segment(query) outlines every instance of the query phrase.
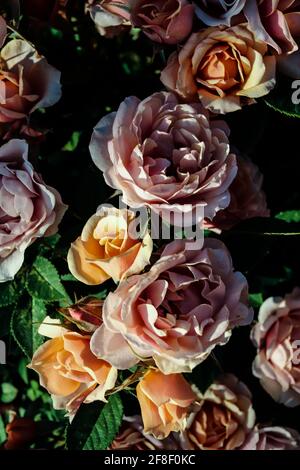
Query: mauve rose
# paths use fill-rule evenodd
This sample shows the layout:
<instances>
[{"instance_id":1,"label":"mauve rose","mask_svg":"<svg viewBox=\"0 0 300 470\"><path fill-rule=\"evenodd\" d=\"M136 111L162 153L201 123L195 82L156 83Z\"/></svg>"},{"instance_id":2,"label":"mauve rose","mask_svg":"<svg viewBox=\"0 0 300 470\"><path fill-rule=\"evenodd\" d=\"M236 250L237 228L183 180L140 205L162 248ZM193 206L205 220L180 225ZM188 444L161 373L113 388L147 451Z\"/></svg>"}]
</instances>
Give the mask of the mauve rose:
<instances>
[{"instance_id":1,"label":"mauve rose","mask_svg":"<svg viewBox=\"0 0 300 470\"><path fill-rule=\"evenodd\" d=\"M180 450L179 444L172 435L162 440L158 440L151 435L144 432L142 422L140 416L135 416L133 417L125 417L124 422L119 433L110 446L108 450L176 450Z\"/></svg>"},{"instance_id":2,"label":"mauve rose","mask_svg":"<svg viewBox=\"0 0 300 470\"><path fill-rule=\"evenodd\" d=\"M292 53L298 50L298 45L295 39L300 39L300 0L247 0L245 4L244 13L248 21L251 28L255 33L258 38L273 47L278 54Z\"/></svg>"},{"instance_id":3,"label":"mauve rose","mask_svg":"<svg viewBox=\"0 0 300 470\"><path fill-rule=\"evenodd\" d=\"M236 326L248 324L252 321L253 312L248 307L248 288L246 278L239 272L234 272L230 255L224 244L218 240L209 238L205 241L203 249L199 250L196 242L195 250L191 249L191 242L177 240L167 245L161 254L159 259L147 273L131 277L119 285L115 292L109 294L103 305L103 325L92 335L91 348L95 355L103 358L119 369L126 369L138 363L139 359L152 357L161 371L166 374L184 372L189 372L206 358L216 345L223 345L230 339L232 329Z\"/></svg>"},{"instance_id":4,"label":"mauve rose","mask_svg":"<svg viewBox=\"0 0 300 470\"><path fill-rule=\"evenodd\" d=\"M232 450L237 449L244 444L255 425L255 414L252 404L252 397L250 392L246 385L240 381L233 374L224 374L210 386L201 398L200 403L200 410L196 412L192 421L188 429L181 438L183 442L183 448L191 450Z\"/></svg>"},{"instance_id":5,"label":"mauve rose","mask_svg":"<svg viewBox=\"0 0 300 470\"><path fill-rule=\"evenodd\" d=\"M230 201L228 189L236 175L237 169L235 156L231 154L228 140L229 130L224 121L211 119L208 112L198 103L188 104L181 104L173 93L160 92L152 95L142 101L135 97L129 97L121 104L117 112L109 114L100 120L95 129L91 140L90 151L94 162L104 173L105 180L108 185L123 192L123 201L131 207L137 208L147 206L158 212L164 218L171 222L184 214L186 225L200 221L204 209L205 217L212 219L218 211L227 207Z\"/></svg>"},{"instance_id":6,"label":"mauve rose","mask_svg":"<svg viewBox=\"0 0 300 470\"><path fill-rule=\"evenodd\" d=\"M236 154L237 159L238 171L237 175L229 189L230 193L230 205L225 209L218 212L210 225L220 229L228 229L232 227L240 221L256 217L270 217L270 212L267 206L266 197L262 189L263 180L263 176L258 168L250 159L243 155Z\"/></svg>"},{"instance_id":7,"label":"mauve rose","mask_svg":"<svg viewBox=\"0 0 300 470\"><path fill-rule=\"evenodd\" d=\"M60 72L50 65L48 63L44 57L39 55L35 49L26 41L15 39L7 43L2 49L0 53L0 60L1 64L0 75L0 135L5 138L9 138L10 134L19 129L22 125L26 127L29 116L36 109L48 107L53 105L61 98Z\"/></svg>"},{"instance_id":8,"label":"mauve rose","mask_svg":"<svg viewBox=\"0 0 300 470\"><path fill-rule=\"evenodd\" d=\"M29 446L36 439L37 435L37 426L33 419L29 418L20 418L15 416L13 420L6 426L7 439L3 447L7 450L16 450L23 449Z\"/></svg>"},{"instance_id":9,"label":"mauve rose","mask_svg":"<svg viewBox=\"0 0 300 470\"><path fill-rule=\"evenodd\" d=\"M300 288L295 288L292 293L287 295L283 298L277 297L272 297L265 300L260 309L257 323L252 330L251 335L252 340L257 349L257 355L253 364L253 372L255 376L259 378L262 386L272 397L276 401L284 404L289 407L294 407L300 404L300 359L299 355L300 341Z\"/></svg>"},{"instance_id":10,"label":"mauve rose","mask_svg":"<svg viewBox=\"0 0 300 470\"><path fill-rule=\"evenodd\" d=\"M104 36L111 37L117 35L130 25L129 0L87 0L86 5L86 9L90 14L91 17L94 22L99 33Z\"/></svg>"},{"instance_id":11,"label":"mauve rose","mask_svg":"<svg viewBox=\"0 0 300 470\"><path fill-rule=\"evenodd\" d=\"M181 97L190 101L198 98L205 107L213 112L223 114L241 109L242 105L254 103L254 99L266 95L275 85L275 72L276 60L274 56L266 55L268 50L267 44L257 38L245 23L231 28L221 29L217 27L207 28L191 35L181 50L170 55L167 65L161 74L161 81L169 90L174 91Z\"/></svg>"},{"instance_id":12,"label":"mauve rose","mask_svg":"<svg viewBox=\"0 0 300 470\"><path fill-rule=\"evenodd\" d=\"M232 17L240 13L244 7L246 0L197 0L196 3L195 12L198 18L205 24L209 26L214 26L223 25L230 26Z\"/></svg>"},{"instance_id":13,"label":"mauve rose","mask_svg":"<svg viewBox=\"0 0 300 470\"><path fill-rule=\"evenodd\" d=\"M290 428L279 426L266 426L258 425L248 437L246 442L239 450L300 450L300 437L299 433L295 430Z\"/></svg>"},{"instance_id":14,"label":"mauve rose","mask_svg":"<svg viewBox=\"0 0 300 470\"><path fill-rule=\"evenodd\" d=\"M25 141L13 139L0 148L0 282L12 280L22 265L26 248L38 238L55 234L58 230L58 226L67 208L62 202L60 195L55 189L45 184L40 175L36 173L28 159L28 146Z\"/></svg>"},{"instance_id":15,"label":"mauve rose","mask_svg":"<svg viewBox=\"0 0 300 470\"><path fill-rule=\"evenodd\" d=\"M144 33L153 41L161 43L172 44L177 44L188 36L192 29L194 8L188 0L133 0L131 8L131 21L134 26L141 28Z\"/></svg>"},{"instance_id":16,"label":"mauve rose","mask_svg":"<svg viewBox=\"0 0 300 470\"><path fill-rule=\"evenodd\" d=\"M75 304L65 308L61 308L59 311L67 320L76 324L79 329L85 332L91 333L95 331L102 323L102 311L103 301L97 298L93 297L87 297L82 299Z\"/></svg>"}]
</instances>

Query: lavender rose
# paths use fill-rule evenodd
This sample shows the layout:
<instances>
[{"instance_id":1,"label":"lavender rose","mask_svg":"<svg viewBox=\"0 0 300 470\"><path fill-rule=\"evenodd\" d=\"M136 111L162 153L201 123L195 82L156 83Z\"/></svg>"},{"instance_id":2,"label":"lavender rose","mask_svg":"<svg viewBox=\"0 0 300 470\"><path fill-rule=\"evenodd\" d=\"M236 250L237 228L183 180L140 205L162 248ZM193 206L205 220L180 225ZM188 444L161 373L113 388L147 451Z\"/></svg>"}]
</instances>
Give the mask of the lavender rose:
<instances>
[{"instance_id":1,"label":"lavender rose","mask_svg":"<svg viewBox=\"0 0 300 470\"><path fill-rule=\"evenodd\" d=\"M224 244L216 239L206 239L203 249L192 250L185 241L177 240L167 245L161 254L160 259L152 267L149 272L131 277L127 280L120 283L116 291L109 294L103 305L103 325L92 335L91 348L96 357L101 357L120 369L126 369L139 362L141 357L146 358L152 357L161 371L166 374L189 372L206 358L216 345L223 345L230 339L232 329L237 326L248 324L252 321L253 312L248 306L248 288L246 278L239 272L234 272L230 255Z\"/></svg>"},{"instance_id":2,"label":"lavender rose","mask_svg":"<svg viewBox=\"0 0 300 470\"><path fill-rule=\"evenodd\" d=\"M134 26L141 28L144 33L152 40L161 43L172 44L176 44L186 38L190 33L192 29L194 11L194 7L190 4L188 0L153 0L149 2L148 0L133 0L131 11L131 21Z\"/></svg>"},{"instance_id":3,"label":"lavender rose","mask_svg":"<svg viewBox=\"0 0 300 470\"><path fill-rule=\"evenodd\" d=\"M52 235L56 233L60 222L67 208L62 202L60 195L57 191L44 183L40 175L36 173L28 159L28 146L25 141L13 139L0 148L0 282L11 281L22 265L26 248L39 237Z\"/></svg>"},{"instance_id":4,"label":"lavender rose","mask_svg":"<svg viewBox=\"0 0 300 470\"><path fill-rule=\"evenodd\" d=\"M244 444L238 450L300 450L300 437L299 433L295 430L290 428L279 426L266 426L258 425L252 432L248 437Z\"/></svg>"},{"instance_id":5,"label":"lavender rose","mask_svg":"<svg viewBox=\"0 0 300 470\"><path fill-rule=\"evenodd\" d=\"M218 211L227 207L230 201L228 188L237 174L236 157L231 153L228 139L229 129L224 121L211 119L209 114L199 103L181 104L173 93L160 92L152 95L142 101L135 97L126 98L117 111L106 116L97 124L92 137L90 148L91 155L98 168L103 171L105 180L108 185L123 192L123 201L132 208L147 206L160 213L162 217L172 222L172 216L185 214L186 225L190 222L197 222L198 209L204 210L205 217L212 219Z\"/></svg>"},{"instance_id":6,"label":"lavender rose","mask_svg":"<svg viewBox=\"0 0 300 470\"><path fill-rule=\"evenodd\" d=\"M198 18L205 24L209 26L214 26L223 25L230 26L232 17L240 13L244 7L246 0L199 0L195 2L196 4L195 12Z\"/></svg>"},{"instance_id":7,"label":"lavender rose","mask_svg":"<svg viewBox=\"0 0 300 470\"><path fill-rule=\"evenodd\" d=\"M253 364L253 372L255 376L259 378L262 386L272 397L276 401L284 404L289 407L294 407L300 404L300 360L299 356L300 338L300 288L295 288L292 293L287 295L283 298L268 298L262 305L259 312L258 322L254 327L251 334L252 341L257 348L257 355Z\"/></svg>"}]
</instances>

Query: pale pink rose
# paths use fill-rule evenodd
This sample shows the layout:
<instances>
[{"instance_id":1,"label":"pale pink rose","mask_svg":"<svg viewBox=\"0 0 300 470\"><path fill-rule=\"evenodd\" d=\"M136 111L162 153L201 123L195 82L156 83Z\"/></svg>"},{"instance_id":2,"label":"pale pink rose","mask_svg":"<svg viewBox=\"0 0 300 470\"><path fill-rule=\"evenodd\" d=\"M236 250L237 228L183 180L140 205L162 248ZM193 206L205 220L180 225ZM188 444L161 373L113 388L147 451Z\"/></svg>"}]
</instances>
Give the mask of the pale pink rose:
<instances>
[{"instance_id":1,"label":"pale pink rose","mask_svg":"<svg viewBox=\"0 0 300 470\"><path fill-rule=\"evenodd\" d=\"M167 245L161 254L159 259L147 273L131 277L119 285L116 291L109 294L103 305L103 324L94 334L91 341L91 348L95 355L106 360L119 369L126 369L137 363L140 358L153 358L161 371L166 374L184 372L189 372L206 358L216 345L223 345L229 340L232 329L236 326L248 324L252 321L253 312L247 305L248 291L246 278L239 272L234 272L230 255L224 244L217 239L207 239L201 251L196 243L195 250L191 250L191 243L181 240L177 240Z\"/></svg>"},{"instance_id":2,"label":"pale pink rose","mask_svg":"<svg viewBox=\"0 0 300 470\"><path fill-rule=\"evenodd\" d=\"M180 450L179 442L171 435L167 438L162 440L155 439L151 434L146 434L143 429L143 425L140 416L135 416L133 417L125 417L124 422L119 433L110 446L108 450Z\"/></svg>"},{"instance_id":3,"label":"pale pink rose","mask_svg":"<svg viewBox=\"0 0 300 470\"><path fill-rule=\"evenodd\" d=\"M182 445L185 450L235 450L241 447L247 440L255 425L255 413L252 404L252 396L247 386L232 374L225 374L212 383L205 393L201 396L199 410L193 414L187 430L181 437Z\"/></svg>"},{"instance_id":4,"label":"pale pink rose","mask_svg":"<svg viewBox=\"0 0 300 470\"><path fill-rule=\"evenodd\" d=\"M117 282L133 274L140 273L149 262L153 246L153 242L147 230L140 239L131 237L131 227L136 220L133 212L124 209L120 210L112 207L99 206L97 212L89 219L84 227L81 235L71 246L68 253L68 265L71 272L77 279L86 284L91 285L98 285L111 278Z\"/></svg>"},{"instance_id":5,"label":"pale pink rose","mask_svg":"<svg viewBox=\"0 0 300 470\"><path fill-rule=\"evenodd\" d=\"M91 17L94 22L99 33L104 36L111 37L117 35L130 25L129 0L87 0L86 5L86 9L90 14Z\"/></svg>"},{"instance_id":6,"label":"pale pink rose","mask_svg":"<svg viewBox=\"0 0 300 470\"><path fill-rule=\"evenodd\" d=\"M23 127L28 127L28 121L29 117L36 109L48 107L53 105L60 99L61 95L60 72L50 65L43 56L39 55L35 49L27 42L19 39L14 39L7 43L2 49L0 53L1 68L0 75L0 134L4 138L9 138L12 133L19 130Z\"/></svg>"},{"instance_id":7,"label":"pale pink rose","mask_svg":"<svg viewBox=\"0 0 300 470\"><path fill-rule=\"evenodd\" d=\"M39 374L40 384L45 387L52 397L54 409L66 409L71 418L75 414L81 403L90 403L96 400L106 401L105 395L107 391L114 387L117 377L117 370L105 361L95 357L90 350L90 336L67 330L60 325L59 321L46 317L39 330L40 334L52 338L39 347L32 357L32 360L28 367L34 370Z\"/></svg>"},{"instance_id":8,"label":"pale pink rose","mask_svg":"<svg viewBox=\"0 0 300 470\"><path fill-rule=\"evenodd\" d=\"M267 206L266 196L262 189L263 179L263 175L255 164L248 158L237 153L237 159L238 171L237 175L229 189L230 193L230 205L225 209L218 212L210 225L222 229L228 229L232 227L236 224L244 220L256 217L270 217L270 212Z\"/></svg>"},{"instance_id":9,"label":"pale pink rose","mask_svg":"<svg viewBox=\"0 0 300 470\"><path fill-rule=\"evenodd\" d=\"M274 56L266 55L268 50L267 44L257 38L245 23L231 28L221 28L215 27L207 28L191 35L181 50L175 52L169 57L167 65L161 74L161 80L168 89L174 91L181 97L188 100L199 99L204 107L215 113L225 113L239 110L243 105L254 103L254 99L266 95L275 85L275 72L276 60Z\"/></svg>"},{"instance_id":10,"label":"pale pink rose","mask_svg":"<svg viewBox=\"0 0 300 470\"><path fill-rule=\"evenodd\" d=\"M269 45L273 47L278 54L292 53L298 50L298 45L295 39L300 39L300 0L247 0L245 4L244 13L248 21L251 28L255 33L257 37Z\"/></svg>"},{"instance_id":11,"label":"pale pink rose","mask_svg":"<svg viewBox=\"0 0 300 470\"><path fill-rule=\"evenodd\" d=\"M190 385L181 374L173 374L165 375L159 371L151 369L143 376L136 389L137 395L141 409L144 431L147 435L149 433L158 439L165 439L172 432L183 431L187 424L187 419L192 405L196 399L196 395L193 391Z\"/></svg>"},{"instance_id":12,"label":"pale pink rose","mask_svg":"<svg viewBox=\"0 0 300 470\"><path fill-rule=\"evenodd\" d=\"M193 5L187 0L150 0L133 0L131 8L131 21L133 26L141 28L144 33L153 41L168 44L176 44L180 42L188 36L192 30L194 9Z\"/></svg>"},{"instance_id":13,"label":"pale pink rose","mask_svg":"<svg viewBox=\"0 0 300 470\"><path fill-rule=\"evenodd\" d=\"M0 282L12 280L22 265L26 248L38 238L55 234L58 230L58 226L67 208L62 202L60 195L55 189L45 184L40 175L36 173L28 159L28 144L23 140L12 139L0 148Z\"/></svg>"},{"instance_id":14,"label":"pale pink rose","mask_svg":"<svg viewBox=\"0 0 300 470\"><path fill-rule=\"evenodd\" d=\"M246 0L198 0L195 6L195 12L198 18L205 24L209 26L214 26L223 25L230 26L232 18L240 13L245 6Z\"/></svg>"},{"instance_id":15,"label":"pale pink rose","mask_svg":"<svg viewBox=\"0 0 300 470\"><path fill-rule=\"evenodd\" d=\"M203 210L206 217L212 219L218 211L227 207L230 201L228 188L236 175L237 169L235 156L231 154L228 140L229 130L224 121L211 119L208 112L198 103L188 104L181 104L174 94L162 92L154 94L142 101L135 97L126 98L117 111L106 116L97 124L91 140L90 151L94 162L104 173L105 180L108 185L123 192L123 201L131 207L137 208L147 206L173 224L175 218L184 215L186 225L200 221Z\"/></svg>"},{"instance_id":16,"label":"pale pink rose","mask_svg":"<svg viewBox=\"0 0 300 470\"><path fill-rule=\"evenodd\" d=\"M267 426L257 425L249 436L243 446L240 447L239 450L300 450L300 435L296 430L285 427L279 426Z\"/></svg>"},{"instance_id":17,"label":"pale pink rose","mask_svg":"<svg viewBox=\"0 0 300 470\"><path fill-rule=\"evenodd\" d=\"M253 364L253 372L255 376L259 378L262 386L272 397L276 401L284 404L289 407L294 407L300 404L300 359L299 355L300 341L300 288L295 288L292 293L285 296L284 298L276 297L265 300L260 309L257 323L252 330L251 335L252 340L257 349L257 355Z\"/></svg>"}]
</instances>

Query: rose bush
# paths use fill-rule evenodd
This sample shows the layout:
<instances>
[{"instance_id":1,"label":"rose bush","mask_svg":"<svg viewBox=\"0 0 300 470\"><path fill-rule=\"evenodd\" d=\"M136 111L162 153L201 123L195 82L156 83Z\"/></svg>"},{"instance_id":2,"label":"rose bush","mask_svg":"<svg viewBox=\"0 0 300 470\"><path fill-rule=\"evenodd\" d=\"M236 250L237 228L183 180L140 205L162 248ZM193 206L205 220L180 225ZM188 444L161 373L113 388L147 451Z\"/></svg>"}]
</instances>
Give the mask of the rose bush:
<instances>
[{"instance_id":1,"label":"rose bush","mask_svg":"<svg viewBox=\"0 0 300 470\"><path fill-rule=\"evenodd\" d=\"M55 189L45 184L40 175L36 173L28 159L28 146L24 140L13 139L0 148L0 283L12 280L22 265L26 248L38 238L55 234L58 230L58 226L67 208L63 203L59 194Z\"/></svg>"},{"instance_id":2,"label":"rose bush","mask_svg":"<svg viewBox=\"0 0 300 470\"><path fill-rule=\"evenodd\" d=\"M120 369L126 369L137 363L140 357L146 358L153 357L160 370L166 374L191 371L194 367L205 359L217 344L224 344L229 340L232 329L236 326L251 323L253 311L248 306L246 280L242 274L233 270L231 257L223 243L213 239L207 239L202 250L193 250L183 241L175 241L166 246L159 259L146 274L131 277L119 285L116 291L109 294L103 305L103 316L104 324L92 335L91 348L96 356L101 357Z\"/></svg>"},{"instance_id":3,"label":"rose bush","mask_svg":"<svg viewBox=\"0 0 300 470\"><path fill-rule=\"evenodd\" d=\"M106 183L112 187L122 191L124 202L131 207L147 206L159 213L162 217L171 222L184 215L185 225L201 220L202 210L209 220L221 209L227 207L230 201L228 188L236 175L237 170L235 156L231 154L228 140L229 130L225 122L211 119L208 113L198 104L181 104L174 94L166 93L156 93L142 101L134 97L127 98L120 106L117 113L112 113L101 119L95 128L90 145L90 150L93 161L103 172Z\"/></svg>"}]
</instances>

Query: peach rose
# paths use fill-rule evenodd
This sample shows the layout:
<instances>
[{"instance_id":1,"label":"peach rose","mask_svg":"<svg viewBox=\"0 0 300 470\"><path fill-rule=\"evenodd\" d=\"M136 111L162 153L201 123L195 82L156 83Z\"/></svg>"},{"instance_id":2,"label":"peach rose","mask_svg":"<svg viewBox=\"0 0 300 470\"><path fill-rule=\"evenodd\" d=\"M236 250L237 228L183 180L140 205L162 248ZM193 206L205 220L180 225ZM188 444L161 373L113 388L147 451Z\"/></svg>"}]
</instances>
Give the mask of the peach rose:
<instances>
[{"instance_id":1,"label":"peach rose","mask_svg":"<svg viewBox=\"0 0 300 470\"><path fill-rule=\"evenodd\" d=\"M23 264L25 251L37 238L56 234L58 226L67 208L63 203L59 194L55 189L45 184L40 175L36 173L28 159L28 144L23 140L12 139L0 148L0 283L12 280Z\"/></svg>"},{"instance_id":2,"label":"peach rose","mask_svg":"<svg viewBox=\"0 0 300 470\"><path fill-rule=\"evenodd\" d=\"M226 209L219 211L213 220L212 225L221 229L228 229L232 227L240 221L256 217L270 217L270 212L267 206L266 196L262 189L263 180L263 176L258 168L250 159L243 155L236 154L237 159L238 171L237 175L233 182L229 188L230 194L230 204Z\"/></svg>"},{"instance_id":3,"label":"peach rose","mask_svg":"<svg viewBox=\"0 0 300 470\"><path fill-rule=\"evenodd\" d=\"M186 442L185 446L187 449L202 450L233 450L241 447L253 429L255 424L255 413L252 406L252 399L251 394L247 387L232 374L225 374L212 384L207 390L203 396L200 403L200 409L196 414L186 433Z\"/></svg>"},{"instance_id":4,"label":"peach rose","mask_svg":"<svg viewBox=\"0 0 300 470\"><path fill-rule=\"evenodd\" d=\"M246 442L239 450L300 450L300 437L299 433L295 430L290 428L279 426L266 426L258 425L249 436Z\"/></svg>"},{"instance_id":5,"label":"peach rose","mask_svg":"<svg viewBox=\"0 0 300 470\"><path fill-rule=\"evenodd\" d=\"M130 25L129 0L86 0L86 8L95 24L98 31L102 36L112 37L117 35Z\"/></svg>"},{"instance_id":6,"label":"peach rose","mask_svg":"<svg viewBox=\"0 0 300 470\"><path fill-rule=\"evenodd\" d=\"M151 433L158 439L164 439L173 431L181 431L185 429L189 410L192 404L195 400L196 396L188 382L179 374L171 374L166 376L157 370L150 370L144 376L139 383L136 390L138 399L140 404L145 433Z\"/></svg>"},{"instance_id":7,"label":"peach rose","mask_svg":"<svg viewBox=\"0 0 300 470\"><path fill-rule=\"evenodd\" d=\"M222 29L215 27L208 28L197 33L192 34L182 49L178 52L174 52L169 58L166 68L162 71L161 78L164 85L169 89L176 92L182 98L192 100L199 98L204 107L215 113L223 113L231 112L241 109L242 105L254 103L254 99L266 95L275 85L275 72L276 60L274 56L266 55L268 49L267 44L256 38L245 23L234 27Z\"/></svg>"},{"instance_id":8,"label":"peach rose","mask_svg":"<svg viewBox=\"0 0 300 470\"><path fill-rule=\"evenodd\" d=\"M29 117L36 109L48 107L53 105L61 98L60 72L47 63L46 59L38 54L36 50L27 42L19 39L14 39L7 43L2 49L0 53L0 60L1 64L0 75L1 92L0 95L0 135L7 140L14 131L22 130L29 133L28 122Z\"/></svg>"},{"instance_id":9,"label":"peach rose","mask_svg":"<svg viewBox=\"0 0 300 470\"><path fill-rule=\"evenodd\" d=\"M98 285L111 278L117 282L133 274L141 272L149 262L153 246L152 240L147 231L141 241L130 237L130 224L134 224L135 220L133 212L125 210L120 210L109 207L100 206L95 214L87 222L80 237L72 244L68 254L68 265L71 272L77 279L86 284L91 285Z\"/></svg>"},{"instance_id":10,"label":"peach rose","mask_svg":"<svg viewBox=\"0 0 300 470\"><path fill-rule=\"evenodd\" d=\"M110 446L109 450L176 450L180 449L179 444L171 434L168 438L162 440L158 440L151 435L144 432L142 422L139 416L132 417L124 417L124 423L118 436L114 440Z\"/></svg>"},{"instance_id":11,"label":"peach rose","mask_svg":"<svg viewBox=\"0 0 300 470\"><path fill-rule=\"evenodd\" d=\"M202 210L209 219L214 217L217 211L226 208L230 201L228 188L236 175L237 170L235 156L230 153L229 137L229 129L224 121L211 119L209 114L199 103L181 104L173 93L160 92L154 94L142 101L134 97L127 98L120 106L117 112L109 114L98 123L93 134L90 147L92 159L99 169L103 171L105 180L108 185L123 192L123 201L130 207L138 208L146 206L158 213L171 224L175 218L184 216L185 225L201 222Z\"/></svg>"},{"instance_id":12,"label":"peach rose","mask_svg":"<svg viewBox=\"0 0 300 470\"><path fill-rule=\"evenodd\" d=\"M224 244L217 239L206 239L203 249L199 250L198 245L194 251L185 240L177 240L167 245L161 254L159 259L147 273L131 277L127 280L120 283L116 291L109 294L103 305L103 325L92 335L91 348L95 355L106 360L119 369L126 369L139 362L140 358L153 358L161 371L166 374L184 372L189 372L206 358L216 345L224 344L229 340L233 327L250 323L253 315L252 310L248 308L248 294L247 281L241 273L233 271L232 262L230 255Z\"/></svg>"},{"instance_id":13,"label":"peach rose","mask_svg":"<svg viewBox=\"0 0 300 470\"><path fill-rule=\"evenodd\" d=\"M251 335L252 340L257 349L257 355L253 364L253 372L255 376L259 378L260 382L263 387L272 397L276 401L284 404L289 407L294 407L300 404L300 360L299 356L300 338L300 288L295 288L292 293L287 295L284 298L276 297L267 298L261 306L259 313L258 322L252 330Z\"/></svg>"},{"instance_id":14,"label":"peach rose","mask_svg":"<svg viewBox=\"0 0 300 470\"><path fill-rule=\"evenodd\" d=\"M114 387L117 377L117 370L105 361L97 358L93 355L90 349L90 336L80 334L76 332L69 331L62 327L57 322L47 316L39 330L40 334L52 338L39 347L34 354L31 363L27 366L36 371L39 375L41 385L46 388L52 397L53 403L55 409L66 409L71 417L75 414L81 403L90 403L96 400L105 401L105 393Z\"/></svg>"},{"instance_id":15,"label":"peach rose","mask_svg":"<svg viewBox=\"0 0 300 470\"><path fill-rule=\"evenodd\" d=\"M153 0L149 2L148 0L133 0L131 8L131 21L134 26L140 28L153 41L168 44L177 44L188 36L192 30L194 7L186 0Z\"/></svg>"}]
</instances>

